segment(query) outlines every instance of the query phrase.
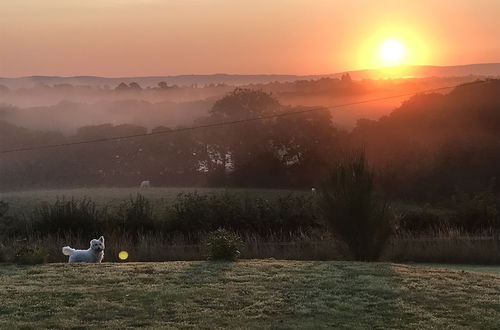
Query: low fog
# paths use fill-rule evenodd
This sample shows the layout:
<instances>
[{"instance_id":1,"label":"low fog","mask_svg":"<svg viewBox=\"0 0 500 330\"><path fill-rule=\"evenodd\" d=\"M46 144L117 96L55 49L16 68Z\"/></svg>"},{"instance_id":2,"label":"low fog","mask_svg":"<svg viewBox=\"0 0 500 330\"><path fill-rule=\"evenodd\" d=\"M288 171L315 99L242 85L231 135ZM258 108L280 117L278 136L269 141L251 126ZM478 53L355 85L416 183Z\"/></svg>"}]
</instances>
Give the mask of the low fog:
<instances>
[{"instance_id":1,"label":"low fog","mask_svg":"<svg viewBox=\"0 0 500 330\"><path fill-rule=\"evenodd\" d=\"M137 83L121 83L114 88L88 87L97 98L84 102L75 100L85 88L66 86L68 93L49 93L61 87L43 86L47 94L60 96L54 105L24 107L18 104L4 104L0 113L0 151L35 147L32 151L5 153L0 164L0 190L64 187L133 187L145 180L154 182L155 186L214 186L289 188L310 188L322 179L332 161L342 158L343 151L364 149L371 165L379 171L380 187L399 198L434 200L450 196L457 185L472 189L480 189L489 185L491 178L498 177L498 98L500 80L486 79L466 84L477 77L380 80L355 80L346 74L338 78L256 84L239 87L227 85L142 87ZM12 101L29 91L40 93L40 87L3 91ZM185 130L170 135L172 128L209 125L207 129ZM83 144L78 142L114 138L103 143ZM66 145L66 148L36 148L44 145ZM265 120L241 122L253 117L267 117ZM240 122L236 125L217 125L227 121ZM301 112L293 116L281 116L288 112ZM145 135L125 140L122 136Z\"/></svg>"},{"instance_id":2,"label":"low fog","mask_svg":"<svg viewBox=\"0 0 500 330\"><path fill-rule=\"evenodd\" d=\"M279 81L269 82L271 76L263 76L262 82L239 85L234 82L245 82L242 78L238 80L230 75L214 75L212 81L205 79L186 85L177 85L158 80L139 78L134 83L133 78L105 80L116 85L98 85L103 82L97 78L80 78L24 79L3 79L0 88L0 120L28 129L46 131L55 131L66 135L73 134L81 127L92 125L111 124L115 125L126 124L140 125L150 130L158 126L173 127L192 125L194 121L207 115L215 101L223 97L236 88L245 88L264 91L273 94L284 106L313 106L332 107L332 119L335 126L348 130L353 128L359 118L376 119L389 113L403 102L405 97L390 99L342 108L334 108L338 105L411 93L431 88L441 87L474 80L474 76L448 78L379 79L354 80L347 74L337 78L325 77L292 81L290 76L275 76Z\"/></svg>"}]
</instances>

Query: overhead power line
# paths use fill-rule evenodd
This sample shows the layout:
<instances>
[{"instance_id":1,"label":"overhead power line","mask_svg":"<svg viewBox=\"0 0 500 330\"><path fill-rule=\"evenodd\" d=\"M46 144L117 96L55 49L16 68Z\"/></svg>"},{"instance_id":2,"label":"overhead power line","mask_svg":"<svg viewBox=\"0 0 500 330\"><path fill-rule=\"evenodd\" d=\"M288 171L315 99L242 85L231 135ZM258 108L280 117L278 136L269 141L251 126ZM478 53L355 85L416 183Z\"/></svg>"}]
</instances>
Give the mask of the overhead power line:
<instances>
[{"instance_id":1,"label":"overhead power line","mask_svg":"<svg viewBox=\"0 0 500 330\"><path fill-rule=\"evenodd\" d=\"M162 135L195 130L226 126L275 118L291 116L313 112L320 111L337 109L357 105L398 98L412 96L419 94L426 93L437 92L442 90L451 89L464 85L471 85L485 83L489 80L484 81L477 81L469 83L463 83L455 85L436 88L428 89L384 97L375 98L352 102L329 106L314 107L296 111L291 111L275 114L222 122L208 124L196 126L186 127L148 133L136 134L87 140L55 144L8 149L4 150L0 150L0 154L5 154L18 152L38 150L64 147L87 144L98 143L153 136Z\"/></svg>"}]
</instances>

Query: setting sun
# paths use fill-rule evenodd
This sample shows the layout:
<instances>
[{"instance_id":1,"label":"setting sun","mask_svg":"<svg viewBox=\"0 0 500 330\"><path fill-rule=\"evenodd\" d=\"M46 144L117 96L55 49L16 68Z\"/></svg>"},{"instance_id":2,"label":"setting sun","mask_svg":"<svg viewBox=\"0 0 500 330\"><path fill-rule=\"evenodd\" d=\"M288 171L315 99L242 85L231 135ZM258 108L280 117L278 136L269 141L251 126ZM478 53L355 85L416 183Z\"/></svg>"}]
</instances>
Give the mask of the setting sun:
<instances>
[{"instance_id":1,"label":"setting sun","mask_svg":"<svg viewBox=\"0 0 500 330\"><path fill-rule=\"evenodd\" d=\"M496 180L500 174L500 0L289 0L285 1L171 0L0 0L0 328L153 328L275 328L430 329L439 328L500 329L500 186Z\"/></svg>"},{"instance_id":2,"label":"setting sun","mask_svg":"<svg viewBox=\"0 0 500 330\"><path fill-rule=\"evenodd\" d=\"M395 65L400 64L403 58L405 53L405 49L404 45L400 42L396 40L387 40L380 46L379 53L383 61L387 64Z\"/></svg>"}]
</instances>

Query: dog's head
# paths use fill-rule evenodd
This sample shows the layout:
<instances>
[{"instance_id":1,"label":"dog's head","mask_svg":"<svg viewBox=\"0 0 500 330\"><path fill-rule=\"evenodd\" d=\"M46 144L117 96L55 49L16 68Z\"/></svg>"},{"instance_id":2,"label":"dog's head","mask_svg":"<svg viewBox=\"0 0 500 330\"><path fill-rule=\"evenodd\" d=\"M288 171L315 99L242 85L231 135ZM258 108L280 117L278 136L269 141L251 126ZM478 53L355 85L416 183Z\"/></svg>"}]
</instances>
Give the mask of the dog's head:
<instances>
[{"instance_id":1,"label":"dog's head","mask_svg":"<svg viewBox=\"0 0 500 330\"><path fill-rule=\"evenodd\" d=\"M90 242L90 247L93 251L97 252L101 252L104 251L105 246L104 243L104 237L102 236L98 239L92 239Z\"/></svg>"}]
</instances>

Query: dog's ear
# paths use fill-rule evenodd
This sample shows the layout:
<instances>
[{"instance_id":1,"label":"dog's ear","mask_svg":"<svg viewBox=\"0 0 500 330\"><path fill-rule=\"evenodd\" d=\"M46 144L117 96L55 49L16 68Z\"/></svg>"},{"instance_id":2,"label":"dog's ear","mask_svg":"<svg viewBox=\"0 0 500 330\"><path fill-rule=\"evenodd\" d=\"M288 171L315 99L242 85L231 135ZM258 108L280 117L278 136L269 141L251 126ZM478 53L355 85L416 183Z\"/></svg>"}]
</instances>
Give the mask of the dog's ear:
<instances>
[{"instance_id":1,"label":"dog's ear","mask_svg":"<svg viewBox=\"0 0 500 330\"><path fill-rule=\"evenodd\" d=\"M104 238L102 235L99 239L99 242L100 240L103 244L104 242Z\"/></svg>"}]
</instances>

